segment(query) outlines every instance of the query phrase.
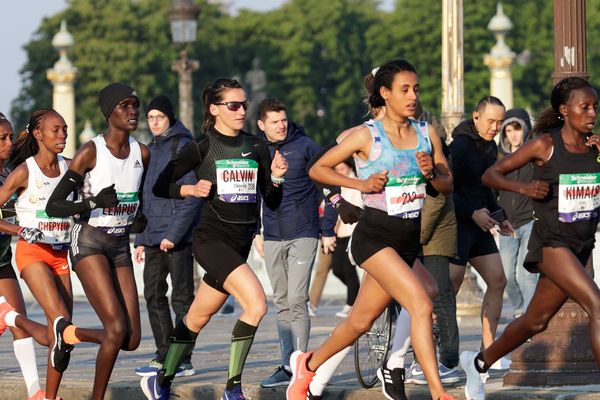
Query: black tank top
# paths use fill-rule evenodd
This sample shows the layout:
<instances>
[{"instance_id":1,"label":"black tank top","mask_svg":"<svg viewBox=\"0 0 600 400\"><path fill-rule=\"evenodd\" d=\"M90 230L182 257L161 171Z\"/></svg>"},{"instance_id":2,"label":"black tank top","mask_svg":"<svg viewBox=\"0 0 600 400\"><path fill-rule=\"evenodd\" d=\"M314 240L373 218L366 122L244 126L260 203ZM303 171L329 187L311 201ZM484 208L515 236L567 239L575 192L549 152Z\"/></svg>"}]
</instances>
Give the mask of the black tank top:
<instances>
[{"instance_id":1,"label":"black tank top","mask_svg":"<svg viewBox=\"0 0 600 400\"><path fill-rule=\"evenodd\" d=\"M559 129L555 129L550 132L553 140L553 152L549 160L541 166L534 165L533 179L549 182L550 190L548 196L542 200L533 200L534 214L537 222L543 226L543 231L548 235L552 235L559 240L564 238L566 243L578 241L584 242L593 241L598 221L598 203L593 200L600 198L600 164L598 160L598 152L594 147L585 153L572 153L567 151Z\"/></svg>"},{"instance_id":2,"label":"black tank top","mask_svg":"<svg viewBox=\"0 0 600 400\"><path fill-rule=\"evenodd\" d=\"M205 200L199 224L196 229L212 232L222 232L227 235L246 237L255 233L261 200L270 208L275 209L279 206L282 196L282 188L273 185L270 178L271 157L265 142L259 138L241 131L235 137L223 135L214 128L203 134L195 141L186 144L179 153L167 166L159 176L153 190L155 194L165 197L179 197L180 186L175 182L192 169L199 180L204 179L212 182L211 192Z\"/></svg>"}]
</instances>

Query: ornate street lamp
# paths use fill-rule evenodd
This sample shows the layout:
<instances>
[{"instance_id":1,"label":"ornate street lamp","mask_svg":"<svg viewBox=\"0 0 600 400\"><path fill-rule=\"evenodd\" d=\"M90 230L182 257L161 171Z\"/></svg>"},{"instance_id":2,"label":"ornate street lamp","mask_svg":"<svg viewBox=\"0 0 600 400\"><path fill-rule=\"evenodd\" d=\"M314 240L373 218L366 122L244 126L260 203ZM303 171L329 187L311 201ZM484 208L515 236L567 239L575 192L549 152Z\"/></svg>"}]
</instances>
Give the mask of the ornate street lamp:
<instances>
[{"instance_id":1,"label":"ornate street lamp","mask_svg":"<svg viewBox=\"0 0 600 400\"><path fill-rule=\"evenodd\" d=\"M171 27L172 41L176 44L183 44L195 42L197 34L197 18L200 10L192 0L172 0L172 4L169 13L169 18ZM178 73L179 79L179 117L182 122L189 130L193 132L193 111L192 88L192 73L199 68L199 61L188 59L188 53L185 47L180 53L180 58L172 63L172 70Z\"/></svg>"}]
</instances>

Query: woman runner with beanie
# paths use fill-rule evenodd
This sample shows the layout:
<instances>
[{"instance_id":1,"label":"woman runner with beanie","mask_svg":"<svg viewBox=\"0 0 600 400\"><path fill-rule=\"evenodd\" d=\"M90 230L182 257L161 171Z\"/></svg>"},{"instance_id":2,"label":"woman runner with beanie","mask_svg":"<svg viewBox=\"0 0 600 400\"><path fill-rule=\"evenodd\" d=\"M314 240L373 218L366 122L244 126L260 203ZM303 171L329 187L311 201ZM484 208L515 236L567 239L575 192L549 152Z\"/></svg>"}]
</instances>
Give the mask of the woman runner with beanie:
<instances>
[{"instance_id":1,"label":"woman runner with beanie","mask_svg":"<svg viewBox=\"0 0 600 400\"><path fill-rule=\"evenodd\" d=\"M149 161L149 151L146 146L137 142L130 134L138 125L140 103L134 88L122 83L112 83L102 89L99 96L100 107L108 123L107 131L86 143L77 151L65 175L50 197L46 209L48 215L62 217L79 214L79 219L73 229L69 255L74 269L92 306L98 315L104 329L92 336L85 330L76 328L67 320L55 325L57 333L66 346L82 341L92 341L100 344L96 362L96 370L91 400L103 399L119 350L134 350L139 346L141 334L139 304L129 241L129 229L135 218L139 207L138 193L141 188L143 174ZM68 199L68 195L78 189L83 200L73 201Z\"/></svg>"}]
</instances>

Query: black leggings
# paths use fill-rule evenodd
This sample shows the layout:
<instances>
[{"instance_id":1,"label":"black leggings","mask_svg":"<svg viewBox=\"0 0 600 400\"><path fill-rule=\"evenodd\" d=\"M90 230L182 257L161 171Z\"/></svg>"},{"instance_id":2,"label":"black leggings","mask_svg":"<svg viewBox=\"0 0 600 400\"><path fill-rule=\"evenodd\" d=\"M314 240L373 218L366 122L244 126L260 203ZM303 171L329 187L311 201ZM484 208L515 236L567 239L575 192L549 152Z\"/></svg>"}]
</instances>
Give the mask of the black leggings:
<instances>
[{"instance_id":1,"label":"black leggings","mask_svg":"<svg viewBox=\"0 0 600 400\"><path fill-rule=\"evenodd\" d=\"M360 286L358 275L356 271L356 267L351 263L347 252L347 248L350 237L338 238L336 240L336 247L332 257L332 267L334 275L344 283L347 287L347 297L346 304L353 305L357 295Z\"/></svg>"}]
</instances>

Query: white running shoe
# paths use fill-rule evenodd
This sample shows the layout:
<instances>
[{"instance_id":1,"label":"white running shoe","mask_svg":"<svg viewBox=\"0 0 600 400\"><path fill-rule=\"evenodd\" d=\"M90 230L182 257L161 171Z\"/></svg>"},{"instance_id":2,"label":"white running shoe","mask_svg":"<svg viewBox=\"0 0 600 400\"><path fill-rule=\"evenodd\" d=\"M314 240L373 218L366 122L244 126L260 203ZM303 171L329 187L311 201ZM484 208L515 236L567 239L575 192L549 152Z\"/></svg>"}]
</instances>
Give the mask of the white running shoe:
<instances>
[{"instance_id":1,"label":"white running shoe","mask_svg":"<svg viewBox=\"0 0 600 400\"><path fill-rule=\"evenodd\" d=\"M463 351L460 356L460 364L466 375L465 394L467 400L484 400L485 398L484 386L487 375L479 373L475 366L475 359L478 353L467 351Z\"/></svg>"},{"instance_id":2,"label":"white running shoe","mask_svg":"<svg viewBox=\"0 0 600 400\"><path fill-rule=\"evenodd\" d=\"M347 318L348 315L352 307L352 306L349 305L348 304L344 305L343 309L336 313L335 316L338 317L343 318Z\"/></svg>"},{"instance_id":3,"label":"white running shoe","mask_svg":"<svg viewBox=\"0 0 600 400\"><path fill-rule=\"evenodd\" d=\"M491 365L489 369L496 370L506 370L510 368L511 364L511 360L505 357L502 357Z\"/></svg>"}]
</instances>

